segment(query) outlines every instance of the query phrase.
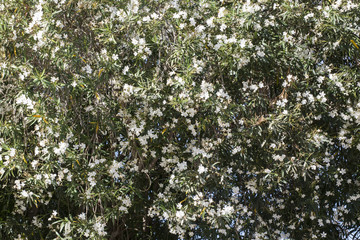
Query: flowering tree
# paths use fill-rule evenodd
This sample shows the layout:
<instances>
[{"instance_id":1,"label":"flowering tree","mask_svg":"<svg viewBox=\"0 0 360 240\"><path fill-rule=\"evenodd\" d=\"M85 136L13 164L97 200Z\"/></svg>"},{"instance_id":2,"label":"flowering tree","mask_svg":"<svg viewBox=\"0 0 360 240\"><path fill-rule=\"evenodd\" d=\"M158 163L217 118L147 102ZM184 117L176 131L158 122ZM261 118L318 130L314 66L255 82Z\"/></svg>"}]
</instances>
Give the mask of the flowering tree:
<instances>
[{"instance_id":1,"label":"flowering tree","mask_svg":"<svg viewBox=\"0 0 360 240\"><path fill-rule=\"evenodd\" d=\"M360 86L359 82L360 8L356 1L257 0L253 1L217 0L185 1L151 0L126 0L122 1L100 0L5 0L0 5L0 217L0 239L301 239L347 239L360 237L360 159Z\"/></svg>"}]
</instances>

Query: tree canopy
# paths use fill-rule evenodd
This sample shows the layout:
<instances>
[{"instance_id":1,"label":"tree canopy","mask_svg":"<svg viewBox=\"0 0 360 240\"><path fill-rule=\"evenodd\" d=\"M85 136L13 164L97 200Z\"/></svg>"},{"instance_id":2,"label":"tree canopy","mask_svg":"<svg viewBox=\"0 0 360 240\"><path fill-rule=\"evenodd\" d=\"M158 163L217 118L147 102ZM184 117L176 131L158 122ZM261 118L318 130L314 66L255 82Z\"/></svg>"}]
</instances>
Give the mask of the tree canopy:
<instances>
[{"instance_id":1,"label":"tree canopy","mask_svg":"<svg viewBox=\"0 0 360 240\"><path fill-rule=\"evenodd\" d=\"M7 0L0 3L0 239L286 239L360 239L360 83L359 79L360 7L357 1L343 0L310 1L306 0L120 0Z\"/></svg>"}]
</instances>

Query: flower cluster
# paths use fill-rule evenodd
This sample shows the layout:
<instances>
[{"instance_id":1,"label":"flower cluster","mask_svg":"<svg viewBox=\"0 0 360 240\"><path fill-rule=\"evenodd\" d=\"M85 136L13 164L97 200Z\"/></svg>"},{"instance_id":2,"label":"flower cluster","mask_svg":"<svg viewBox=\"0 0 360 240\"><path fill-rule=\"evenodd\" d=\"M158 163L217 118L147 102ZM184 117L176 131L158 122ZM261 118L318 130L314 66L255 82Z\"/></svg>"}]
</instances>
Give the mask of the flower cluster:
<instances>
[{"instance_id":1,"label":"flower cluster","mask_svg":"<svg viewBox=\"0 0 360 240\"><path fill-rule=\"evenodd\" d=\"M360 31L359 4L350 0L318 1L291 1L269 0L242 1L224 0L179 1L175 0L126 1L75 0L24 1L9 0L0 2L0 236L7 239L234 239L360 239L360 180L359 176L360 130L360 90L359 75Z\"/></svg>"}]
</instances>

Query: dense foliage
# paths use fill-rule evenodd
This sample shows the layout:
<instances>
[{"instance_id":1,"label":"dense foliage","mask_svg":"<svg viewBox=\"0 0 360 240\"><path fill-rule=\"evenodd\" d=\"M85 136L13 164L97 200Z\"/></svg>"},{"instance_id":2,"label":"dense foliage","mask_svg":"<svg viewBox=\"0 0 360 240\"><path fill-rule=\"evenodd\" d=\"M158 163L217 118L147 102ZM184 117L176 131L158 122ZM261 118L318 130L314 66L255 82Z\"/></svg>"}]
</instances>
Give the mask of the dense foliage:
<instances>
[{"instance_id":1,"label":"dense foliage","mask_svg":"<svg viewBox=\"0 0 360 240\"><path fill-rule=\"evenodd\" d=\"M0 8L0 239L318 239L348 239L360 237L360 83L359 78L360 8L356 1L338 0L307 1L303 0L179 0L1 0Z\"/></svg>"}]
</instances>

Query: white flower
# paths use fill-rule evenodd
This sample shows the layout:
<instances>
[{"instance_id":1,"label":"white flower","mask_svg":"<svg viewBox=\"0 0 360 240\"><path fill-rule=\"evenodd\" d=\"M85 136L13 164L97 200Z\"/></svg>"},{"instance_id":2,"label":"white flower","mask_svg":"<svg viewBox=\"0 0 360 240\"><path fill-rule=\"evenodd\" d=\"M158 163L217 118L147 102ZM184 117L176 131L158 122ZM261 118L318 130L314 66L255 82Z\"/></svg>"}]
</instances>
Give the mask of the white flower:
<instances>
[{"instance_id":1,"label":"white flower","mask_svg":"<svg viewBox=\"0 0 360 240\"><path fill-rule=\"evenodd\" d=\"M52 217L56 217L58 213L56 210L53 210L52 215Z\"/></svg>"},{"instance_id":2,"label":"white flower","mask_svg":"<svg viewBox=\"0 0 360 240\"><path fill-rule=\"evenodd\" d=\"M225 215L231 214L234 210L232 206L225 206L223 210L222 208L222 214Z\"/></svg>"},{"instance_id":3,"label":"white flower","mask_svg":"<svg viewBox=\"0 0 360 240\"><path fill-rule=\"evenodd\" d=\"M117 59L118 61L118 57L119 58L117 54L113 54L112 57L112 59L116 61Z\"/></svg>"},{"instance_id":4,"label":"white flower","mask_svg":"<svg viewBox=\"0 0 360 240\"><path fill-rule=\"evenodd\" d=\"M35 160L31 162L32 167L35 168L36 168L39 163L39 161L37 160Z\"/></svg>"},{"instance_id":5,"label":"white flower","mask_svg":"<svg viewBox=\"0 0 360 240\"><path fill-rule=\"evenodd\" d=\"M200 165L198 169L199 174L201 174L207 172L207 168L206 168L202 165Z\"/></svg>"},{"instance_id":6,"label":"white flower","mask_svg":"<svg viewBox=\"0 0 360 240\"><path fill-rule=\"evenodd\" d=\"M123 89L123 93L128 96L132 95L134 92L134 87L132 85L124 84Z\"/></svg>"},{"instance_id":7,"label":"white flower","mask_svg":"<svg viewBox=\"0 0 360 240\"><path fill-rule=\"evenodd\" d=\"M186 214L182 211L180 210L176 212L176 217L179 219L183 218L185 215Z\"/></svg>"},{"instance_id":8,"label":"white flower","mask_svg":"<svg viewBox=\"0 0 360 240\"><path fill-rule=\"evenodd\" d=\"M259 57L264 57L265 55L266 54L262 51L258 51L257 54Z\"/></svg>"},{"instance_id":9,"label":"white flower","mask_svg":"<svg viewBox=\"0 0 360 240\"><path fill-rule=\"evenodd\" d=\"M82 220L85 220L86 218L86 217L85 213L82 213L78 215L78 218Z\"/></svg>"},{"instance_id":10,"label":"white flower","mask_svg":"<svg viewBox=\"0 0 360 240\"><path fill-rule=\"evenodd\" d=\"M101 236L105 236L106 234L105 230L104 232L105 226L106 224L100 222L96 222L93 226L94 230Z\"/></svg>"},{"instance_id":11,"label":"white flower","mask_svg":"<svg viewBox=\"0 0 360 240\"><path fill-rule=\"evenodd\" d=\"M206 22L206 24L210 27L215 27L215 24L213 23L214 17L209 18Z\"/></svg>"},{"instance_id":12,"label":"white flower","mask_svg":"<svg viewBox=\"0 0 360 240\"><path fill-rule=\"evenodd\" d=\"M143 17L143 22L150 22L151 20L150 16L145 16L147 17Z\"/></svg>"},{"instance_id":13,"label":"white flower","mask_svg":"<svg viewBox=\"0 0 360 240\"><path fill-rule=\"evenodd\" d=\"M55 147L54 149L54 153L58 155L64 154L66 152L66 148L67 149L69 144L64 142L62 142L60 143L58 148Z\"/></svg>"},{"instance_id":14,"label":"white flower","mask_svg":"<svg viewBox=\"0 0 360 240\"><path fill-rule=\"evenodd\" d=\"M126 197L126 198L122 200L122 201L126 207L130 207L132 204L132 203L129 197Z\"/></svg>"},{"instance_id":15,"label":"white flower","mask_svg":"<svg viewBox=\"0 0 360 240\"><path fill-rule=\"evenodd\" d=\"M166 220L170 217L169 216L167 212L164 212L163 215L162 215L165 220Z\"/></svg>"},{"instance_id":16,"label":"white flower","mask_svg":"<svg viewBox=\"0 0 360 240\"><path fill-rule=\"evenodd\" d=\"M151 16L151 18L156 19L160 18L159 17L159 15L155 13L152 13Z\"/></svg>"},{"instance_id":17,"label":"white flower","mask_svg":"<svg viewBox=\"0 0 360 240\"><path fill-rule=\"evenodd\" d=\"M21 193L22 196L24 197L28 197L29 195L30 194L26 191L24 189Z\"/></svg>"},{"instance_id":18,"label":"white flower","mask_svg":"<svg viewBox=\"0 0 360 240\"><path fill-rule=\"evenodd\" d=\"M16 151L13 147L12 149L11 147L9 155L10 157L14 157L16 153Z\"/></svg>"},{"instance_id":19,"label":"white flower","mask_svg":"<svg viewBox=\"0 0 360 240\"><path fill-rule=\"evenodd\" d=\"M246 39L240 39L239 42L241 48L245 48L247 41Z\"/></svg>"},{"instance_id":20,"label":"white flower","mask_svg":"<svg viewBox=\"0 0 360 240\"><path fill-rule=\"evenodd\" d=\"M131 41L133 45L138 45L138 40L134 38L131 40Z\"/></svg>"},{"instance_id":21,"label":"white flower","mask_svg":"<svg viewBox=\"0 0 360 240\"><path fill-rule=\"evenodd\" d=\"M101 52L102 55L106 55L107 54L107 50L106 49L102 49Z\"/></svg>"},{"instance_id":22,"label":"white flower","mask_svg":"<svg viewBox=\"0 0 360 240\"><path fill-rule=\"evenodd\" d=\"M177 166L179 170L179 171L183 171L187 169L187 163L185 162L181 162L183 163L178 163Z\"/></svg>"},{"instance_id":23,"label":"white flower","mask_svg":"<svg viewBox=\"0 0 360 240\"><path fill-rule=\"evenodd\" d=\"M186 17L187 19L187 12L183 11L180 11L179 13L185 21Z\"/></svg>"},{"instance_id":24,"label":"white flower","mask_svg":"<svg viewBox=\"0 0 360 240\"><path fill-rule=\"evenodd\" d=\"M22 104L27 105L27 106L29 109L33 109L34 107L35 102L34 102L29 98L27 97L23 94L16 99L16 104L20 104L18 105Z\"/></svg>"},{"instance_id":25,"label":"white flower","mask_svg":"<svg viewBox=\"0 0 360 240\"><path fill-rule=\"evenodd\" d=\"M198 25L195 29L196 32L199 33L203 32L204 31L206 27L202 25Z\"/></svg>"},{"instance_id":26,"label":"white flower","mask_svg":"<svg viewBox=\"0 0 360 240\"><path fill-rule=\"evenodd\" d=\"M221 7L218 12L218 18L221 18L225 16L226 12L226 8L225 7Z\"/></svg>"},{"instance_id":27,"label":"white flower","mask_svg":"<svg viewBox=\"0 0 360 240\"><path fill-rule=\"evenodd\" d=\"M68 146L68 143L62 142L59 144L59 149L63 152L65 152Z\"/></svg>"},{"instance_id":28,"label":"white flower","mask_svg":"<svg viewBox=\"0 0 360 240\"><path fill-rule=\"evenodd\" d=\"M33 20L32 18L34 24L36 24L40 22L42 18L43 14L41 6L38 6L37 11L34 13L33 18Z\"/></svg>"},{"instance_id":29,"label":"white flower","mask_svg":"<svg viewBox=\"0 0 360 240\"><path fill-rule=\"evenodd\" d=\"M140 38L138 41L138 44L141 45L145 45L146 43L145 39L144 38Z\"/></svg>"},{"instance_id":30,"label":"white flower","mask_svg":"<svg viewBox=\"0 0 360 240\"><path fill-rule=\"evenodd\" d=\"M83 67L83 70L86 71L87 74L91 74L93 70L92 69L90 66L91 65L85 65L87 66Z\"/></svg>"},{"instance_id":31,"label":"white flower","mask_svg":"<svg viewBox=\"0 0 360 240\"><path fill-rule=\"evenodd\" d=\"M126 74L129 70L129 66L125 66L122 73L125 75L126 75Z\"/></svg>"}]
</instances>

